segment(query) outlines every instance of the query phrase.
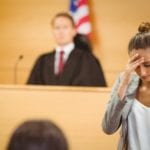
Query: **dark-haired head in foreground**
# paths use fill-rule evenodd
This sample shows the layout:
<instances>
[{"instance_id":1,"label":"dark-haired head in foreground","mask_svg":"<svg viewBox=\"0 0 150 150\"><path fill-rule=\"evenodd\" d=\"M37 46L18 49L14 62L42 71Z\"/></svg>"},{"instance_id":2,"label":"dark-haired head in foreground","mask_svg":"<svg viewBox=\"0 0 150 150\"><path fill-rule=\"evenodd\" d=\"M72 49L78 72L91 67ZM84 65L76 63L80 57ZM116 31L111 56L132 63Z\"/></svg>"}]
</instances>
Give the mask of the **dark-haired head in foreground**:
<instances>
[{"instance_id":1,"label":"dark-haired head in foreground","mask_svg":"<svg viewBox=\"0 0 150 150\"><path fill-rule=\"evenodd\" d=\"M68 146L67 141L63 133L60 128L50 121L46 120L31 120L23 123L16 129L12 135L8 144L7 150L68 150Z\"/></svg>"}]
</instances>

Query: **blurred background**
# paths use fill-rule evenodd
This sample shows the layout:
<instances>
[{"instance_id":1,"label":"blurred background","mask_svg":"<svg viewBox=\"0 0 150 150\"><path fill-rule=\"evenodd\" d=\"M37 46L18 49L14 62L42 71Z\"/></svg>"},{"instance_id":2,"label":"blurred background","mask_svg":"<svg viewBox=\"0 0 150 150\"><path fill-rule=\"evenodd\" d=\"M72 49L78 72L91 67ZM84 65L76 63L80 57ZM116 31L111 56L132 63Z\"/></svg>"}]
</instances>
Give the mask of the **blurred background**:
<instances>
[{"instance_id":1,"label":"blurred background","mask_svg":"<svg viewBox=\"0 0 150 150\"><path fill-rule=\"evenodd\" d=\"M30 71L37 57L42 53L47 52L52 50L55 45L51 32L50 22L52 18L57 12L64 11L69 11L69 7L70 1L68 0L4 0L0 0L0 84L14 84L15 80L15 75L16 65L17 63L17 84L25 84ZM140 23L144 21L149 21L150 15L149 11L150 1L148 0L128 0L124 1L116 0L89 0L90 15L92 24L92 28L94 36L93 43L93 52L95 56L99 59L103 67L108 86L112 86L113 83L116 78L117 74L123 70L128 60L127 48L130 38L137 32L137 28ZM18 59L21 61L18 64Z\"/></svg>"}]
</instances>

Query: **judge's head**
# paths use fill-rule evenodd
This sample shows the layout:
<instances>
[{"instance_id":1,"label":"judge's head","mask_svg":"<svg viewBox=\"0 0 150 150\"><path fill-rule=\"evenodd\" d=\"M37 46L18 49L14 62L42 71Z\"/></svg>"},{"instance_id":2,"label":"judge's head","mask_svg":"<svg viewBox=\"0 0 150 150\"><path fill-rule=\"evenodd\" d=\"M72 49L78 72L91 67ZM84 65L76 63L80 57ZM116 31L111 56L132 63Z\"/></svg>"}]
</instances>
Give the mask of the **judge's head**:
<instances>
[{"instance_id":1,"label":"judge's head","mask_svg":"<svg viewBox=\"0 0 150 150\"><path fill-rule=\"evenodd\" d=\"M12 135L8 144L7 150L68 150L68 146L67 141L63 133L60 128L50 121L46 120L30 120L23 123L16 129Z\"/></svg>"},{"instance_id":2,"label":"judge's head","mask_svg":"<svg viewBox=\"0 0 150 150\"><path fill-rule=\"evenodd\" d=\"M138 29L138 33L133 36L129 43L128 48L129 55L132 60L132 63L139 64L137 68L136 66L135 72L138 74L142 81L147 82L147 81L150 82L150 23L146 22L147 23L143 22L145 23L141 23Z\"/></svg>"},{"instance_id":3,"label":"judge's head","mask_svg":"<svg viewBox=\"0 0 150 150\"><path fill-rule=\"evenodd\" d=\"M53 33L56 43L60 46L65 46L65 45L70 43L74 41L73 40L76 34L76 30L75 23L72 17L69 13L63 12L61 13L56 14L52 20L51 25L52 23L52 29Z\"/></svg>"}]
</instances>

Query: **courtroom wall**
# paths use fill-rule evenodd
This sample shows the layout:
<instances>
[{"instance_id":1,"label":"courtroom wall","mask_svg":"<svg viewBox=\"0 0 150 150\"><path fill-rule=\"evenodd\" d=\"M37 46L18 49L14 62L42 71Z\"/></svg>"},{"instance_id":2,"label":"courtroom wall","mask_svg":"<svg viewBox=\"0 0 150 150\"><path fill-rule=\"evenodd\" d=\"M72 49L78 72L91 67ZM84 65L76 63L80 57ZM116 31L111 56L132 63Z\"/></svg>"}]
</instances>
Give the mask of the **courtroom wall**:
<instances>
[{"instance_id":1,"label":"courtroom wall","mask_svg":"<svg viewBox=\"0 0 150 150\"><path fill-rule=\"evenodd\" d=\"M25 83L33 64L35 60L41 53L46 52L51 50L55 44L51 34L50 21L54 14L60 11L68 10L69 6L69 0L54 0L56 1L48 0L32 0L28 1L22 0L0 0L0 84L10 84L14 83L14 70L15 64L19 55L24 55L24 57L18 65L17 78L17 84L23 84ZM149 10L150 0L144 0L143 1L137 0L129 0L123 1L115 0L117 1L109 0L89 0L91 5L92 17L93 22L94 20L94 32L96 33L97 41L94 46L94 50L93 52L96 56L101 61L106 77L109 86L111 86L115 79L118 73L123 70L128 58L127 51L127 45L129 40L132 35L136 33L138 24L144 21L149 21L150 15Z\"/></svg>"}]
</instances>

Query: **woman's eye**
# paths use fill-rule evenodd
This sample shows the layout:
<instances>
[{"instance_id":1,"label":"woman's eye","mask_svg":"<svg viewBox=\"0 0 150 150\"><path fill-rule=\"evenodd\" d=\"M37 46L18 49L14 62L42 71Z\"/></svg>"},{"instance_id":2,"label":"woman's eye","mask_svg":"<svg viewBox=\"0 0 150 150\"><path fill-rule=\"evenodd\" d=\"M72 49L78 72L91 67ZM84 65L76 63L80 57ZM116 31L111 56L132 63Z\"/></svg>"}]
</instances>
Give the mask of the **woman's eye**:
<instances>
[{"instance_id":1,"label":"woman's eye","mask_svg":"<svg viewBox=\"0 0 150 150\"><path fill-rule=\"evenodd\" d=\"M145 67L150 67L150 64L144 64Z\"/></svg>"}]
</instances>

